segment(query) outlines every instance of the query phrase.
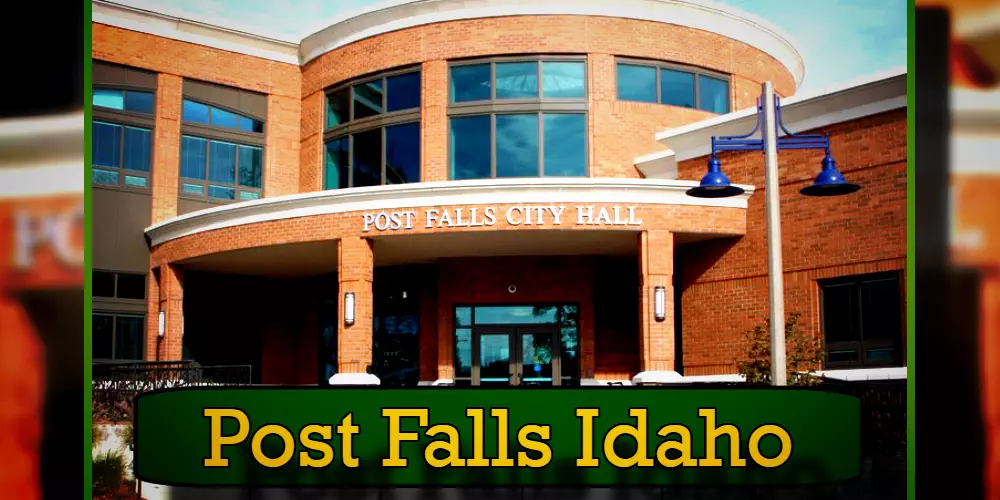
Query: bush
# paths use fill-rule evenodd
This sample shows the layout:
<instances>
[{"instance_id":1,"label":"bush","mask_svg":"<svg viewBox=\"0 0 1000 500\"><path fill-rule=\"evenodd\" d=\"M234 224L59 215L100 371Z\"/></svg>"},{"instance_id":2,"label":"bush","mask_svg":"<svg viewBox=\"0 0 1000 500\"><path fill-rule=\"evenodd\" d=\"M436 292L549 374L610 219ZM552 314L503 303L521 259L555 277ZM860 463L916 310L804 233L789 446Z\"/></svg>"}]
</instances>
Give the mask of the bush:
<instances>
[{"instance_id":1,"label":"bush","mask_svg":"<svg viewBox=\"0 0 1000 500\"><path fill-rule=\"evenodd\" d=\"M798 328L799 313L795 312L789 314L785 324L786 360L787 385L816 385L821 381L814 373L815 368L820 365L822 352L819 340L802 333ZM768 319L764 323L744 332L747 344L747 351L744 358L735 360L740 375L744 376L748 384L763 385L771 385L770 334L770 325Z\"/></svg>"},{"instance_id":2,"label":"bush","mask_svg":"<svg viewBox=\"0 0 1000 500\"><path fill-rule=\"evenodd\" d=\"M126 458L122 452L109 450L93 459L92 464L93 498L115 498L122 490L125 485L126 471L128 466Z\"/></svg>"},{"instance_id":3,"label":"bush","mask_svg":"<svg viewBox=\"0 0 1000 500\"><path fill-rule=\"evenodd\" d=\"M96 448L105 440L107 436L107 431L102 427L100 427L96 424L92 424L92 449Z\"/></svg>"}]
</instances>

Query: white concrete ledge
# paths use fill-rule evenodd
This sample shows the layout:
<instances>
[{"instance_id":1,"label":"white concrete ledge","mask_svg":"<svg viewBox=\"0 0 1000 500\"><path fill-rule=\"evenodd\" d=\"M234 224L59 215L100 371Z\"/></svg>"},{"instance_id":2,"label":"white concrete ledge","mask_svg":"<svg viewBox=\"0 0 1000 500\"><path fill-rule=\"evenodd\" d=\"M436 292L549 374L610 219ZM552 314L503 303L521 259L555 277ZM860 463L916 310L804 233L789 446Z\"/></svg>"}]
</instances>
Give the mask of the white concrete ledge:
<instances>
[{"instance_id":1,"label":"white concrete ledge","mask_svg":"<svg viewBox=\"0 0 1000 500\"><path fill-rule=\"evenodd\" d=\"M566 203L658 205L684 205L745 208L755 188L747 185L739 185L747 192L731 198L707 199L688 196L685 191L698 185L698 181L616 178L548 178L489 179L483 180L430 182L330 190L247 201L193 212L153 225L145 230L153 247L171 240L216 229L292 218L362 211L423 207L505 204Z\"/></svg>"},{"instance_id":2,"label":"white concrete ledge","mask_svg":"<svg viewBox=\"0 0 1000 500\"><path fill-rule=\"evenodd\" d=\"M638 157L634 161L635 168L638 168L645 178L656 179L678 179L678 168L675 154L671 149Z\"/></svg>"},{"instance_id":3,"label":"white concrete ledge","mask_svg":"<svg viewBox=\"0 0 1000 500\"><path fill-rule=\"evenodd\" d=\"M682 377L677 371L644 371L646 372L641 372L634 376L631 381L633 385L652 384L661 384L682 382L684 377Z\"/></svg>"},{"instance_id":4,"label":"white concrete ledge","mask_svg":"<svg viewBox=\"0 0 1000 500\"><path fill-rule=\"evenodd\" d=\"M344 385L367 386L376 386L380 385L380 380L375 374L359 373L336 373L329 380L330 385Z\"/></svg>"}]
</instances>

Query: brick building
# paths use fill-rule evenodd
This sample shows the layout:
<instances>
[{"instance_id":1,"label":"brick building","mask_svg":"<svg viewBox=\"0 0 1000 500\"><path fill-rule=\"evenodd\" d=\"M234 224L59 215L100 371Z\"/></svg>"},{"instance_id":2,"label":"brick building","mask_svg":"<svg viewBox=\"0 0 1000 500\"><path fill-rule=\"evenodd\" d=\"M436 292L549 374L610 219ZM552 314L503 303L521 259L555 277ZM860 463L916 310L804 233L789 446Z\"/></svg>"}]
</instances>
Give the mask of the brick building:
<instances>
[{"instance_id":1,"label":"brick building","mask_svg":"<svg viewBox=\"0 0 1000 500\"><path fill-rule=\"evenodd\" d=\"M722 154L723 169L746 193L732 198L702 199L685 194L703 176L712 136L749 132L762 81L771 81L782 99L784 123L792 132L828 132L840 170L863 190L842 198L807 198L798 194L819 172L821 151L786 151L780 157L786 311L800 313L803 331L824 340L824 370L846 377L897 377L905 373L906 90L905 73L891 73L806 95L796 94L806 66L792 41L763 19L688 1L626 0L608 4L543 0L527 3L436 1L400 4L340 21L294 44L103 2L93 2L94 359L113 360L193 360L203 365L250 365L256 383L323 384L378 379L385 385L440 383L476 385L604 383L679 374L690 380L731 376L746 346L741 333L768 318L762 156L758 153ZM663 294L663 316L656 315L658 290Z\"/></svg>"}]
</instances>

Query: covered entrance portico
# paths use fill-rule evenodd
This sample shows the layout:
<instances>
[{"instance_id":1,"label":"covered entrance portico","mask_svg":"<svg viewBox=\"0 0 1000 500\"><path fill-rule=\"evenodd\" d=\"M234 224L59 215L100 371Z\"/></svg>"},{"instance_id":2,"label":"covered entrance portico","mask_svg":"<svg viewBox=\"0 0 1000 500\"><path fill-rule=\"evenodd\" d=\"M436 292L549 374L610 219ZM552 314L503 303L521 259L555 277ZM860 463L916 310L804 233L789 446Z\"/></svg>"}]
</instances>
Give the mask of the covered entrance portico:
<instances>
[{"instance_id":1,"label":"covered entrance portico","mask_svg":"<svg viewBox=\"0 0 1000 500\"><path fill-rule=\"evenodd\" d=\"M202 353L225 352L230 365L238 352L255 366L255 382L270 384L378 383L395 386L425 384L479 386L571 386L600 381L628 381L639 372L674 371L679 358L675 324L675 251L678 246L710 238L735 238L746 232L745 199L700 201L683 195L692 182L618 179L536 180L529 182L453 182L440 186L404 185L353 192L319 193L288 200L268 199L190 215L149 229L154 261L151 283L161 292L151 294L148 356L152 359L178 359L188 347L202 346ZM157 310L165 311L165 335L155 336ZM369 195L378 210L356 210ZM337 212L341 200L354 211Z\"/></svg>"}]
</instances>

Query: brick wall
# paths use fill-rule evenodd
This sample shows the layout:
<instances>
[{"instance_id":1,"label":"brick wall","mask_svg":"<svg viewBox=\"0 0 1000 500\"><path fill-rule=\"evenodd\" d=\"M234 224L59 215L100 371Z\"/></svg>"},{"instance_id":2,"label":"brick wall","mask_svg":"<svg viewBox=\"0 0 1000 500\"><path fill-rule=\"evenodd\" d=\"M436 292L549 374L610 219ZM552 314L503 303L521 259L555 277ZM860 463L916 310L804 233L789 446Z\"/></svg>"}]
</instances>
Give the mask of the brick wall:
<instances>
[{"instance_id":1,"label":"brick wall","mask_svg":"<svg viewBox=\"0 0 1000 500\"><path fill-rule=\"evenodd\" d=\"M906 118L905 109L836 125L817 132L831 132L832 152L847 180L863 185L862 190L846 197L816 198L799 195L799 190L812 182L820 167L822 151L781 151L779 158L783 261L785 272L785 311L802 313L800 323L807 334L820 335L817 279L906 268ZM748 205L746 237L681 245L678 253L683 285L683 362L686 375L734 373L734 358L745 351L741 333L767 319L767 256L763 180L763 158L759 152L723 154L720 158L724 170L733 182L759 186ZM698 179L703 175L707 159L701 158L682 162L679 168L681 179Z\"/></svg>"}]
</instances>

